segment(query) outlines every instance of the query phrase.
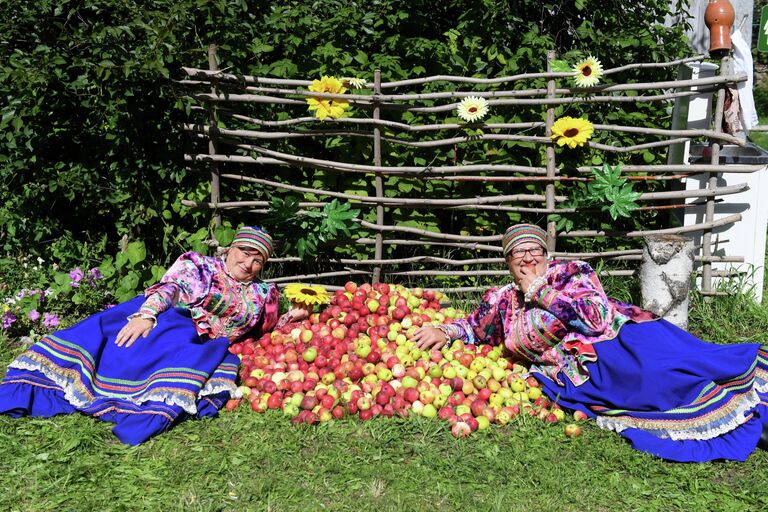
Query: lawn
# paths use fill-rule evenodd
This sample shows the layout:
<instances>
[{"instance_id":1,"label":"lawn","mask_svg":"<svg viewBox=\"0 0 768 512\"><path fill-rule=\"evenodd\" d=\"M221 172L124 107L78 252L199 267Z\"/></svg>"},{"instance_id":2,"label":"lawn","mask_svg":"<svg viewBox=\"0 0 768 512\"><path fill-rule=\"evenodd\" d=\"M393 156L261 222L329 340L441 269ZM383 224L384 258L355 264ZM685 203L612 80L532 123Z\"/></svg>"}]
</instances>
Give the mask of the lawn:
<instances>
[{"instance_id":1,"label":"lawn","mask_svg":"<svg viewBox=\"0 0 768 512\"><path fill-rule=\"evenodd\" d=\"M768 150L768 132L760 131L754 131L749 133L749 140L764 149ZM759 125L763 126L768 125L768 117L759 117Z\"/></svg>"},{"instance_id":2,"label":"lawn","mask_svg":"<svg viewBox=\"0 0 768 512\"><path fill-rule=\"evenodd\" d=\"M524 416L505 426L493 426L463 439L455 439L444 422L416 417L406 419L340 420L314 426L291 426L281 413L256 414L243 407L212 420L189 421L135 448L120 444L111 433L109 425L81 415L42 419L0 419L0 510L18 511L69 510L307 511L312 510L356 511L499 510L575 511L612 510L763 510L768 508L768 452L758 450L745 463L719 462L700 464L668 463L635 451L615 433L602 431L588 421L580 438L565 438L562 424L549 425ZM691 310L691 331L718 342L763 341L768 328L768 308L740 297L721 297L706 303L694 295ZM20 349L0 339L0 362L5 366Z\"/></svg>"}]
</instances>

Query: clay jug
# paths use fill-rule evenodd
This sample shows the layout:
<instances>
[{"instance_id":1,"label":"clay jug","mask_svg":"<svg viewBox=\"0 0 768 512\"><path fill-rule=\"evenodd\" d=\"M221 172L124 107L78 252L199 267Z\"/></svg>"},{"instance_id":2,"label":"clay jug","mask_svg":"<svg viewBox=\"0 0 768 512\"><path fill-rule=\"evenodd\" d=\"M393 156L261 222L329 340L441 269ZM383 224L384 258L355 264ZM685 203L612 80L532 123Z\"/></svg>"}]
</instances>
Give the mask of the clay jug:
<instances>
[{"instance_id":1,"label":"clay jug","mask_svg":"<svg viewBox=\"0 0 768 512\"><path fill-rule=\"evenodd\" d=\"M709 52L729 51L732 47L730 32L733 23L735 19L735 12L729 0L710 0L705 11L705 22L710 31L710 45Z\"/></svg>"}]
</instances>

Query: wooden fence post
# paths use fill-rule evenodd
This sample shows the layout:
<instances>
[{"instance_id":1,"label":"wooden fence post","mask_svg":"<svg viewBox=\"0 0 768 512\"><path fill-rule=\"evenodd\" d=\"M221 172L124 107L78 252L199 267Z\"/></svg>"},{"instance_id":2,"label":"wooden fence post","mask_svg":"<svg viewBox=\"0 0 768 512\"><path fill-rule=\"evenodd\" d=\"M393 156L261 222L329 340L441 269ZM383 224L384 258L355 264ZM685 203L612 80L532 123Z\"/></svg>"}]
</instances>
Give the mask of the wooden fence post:
<instances>
[{"instance_id":1,"label":"wooden fence post","mask_svg":"<svg viewBox=\"0 0 768 512\"><path fill-rule=\"evenodd\" d=\"M379 201L376 206L376 223L379 228L384 225L384 206L380 201L384 197L382 173L378 171L375 174L375 188L376 196ZM380 103L377 97L381 92L381 71L377 68L374 72L374 79L373 120L379 120L381 116L381 110ZM381 131L379 124L375 124L373 132L374 148L374 164L377 168L382 166L381 145ZM383 234L379 229L375 236L375 253L374 258L380 261L383 257ZM372 277L373 284L379 282L381 274L381 265L376 265L373 270Z\"/></svg>"},{"instance_id":2,"label":"wooden fence post","mask_svg":"<svg viewBox=\"0 0 768 512\"><path fill-rule=\"evenodd\" d=\"M557 171L555 157L555 149L553 144L546 145L546 176L549 178L555 178ZM550 254L555 252L556 248L556 222L551 219L551 214L547 214L547 249ZM555 186L554 181L550 181L546 186L545 190L546 202L546 209L553 212L555 208ZM552 134L552 127L554 123L554 106L550 106L547 110L546 121L546 129L545 134L548 139ZM555 98L556 82L554 78L550 78L547 83L547 98ZM551 50L547 53L547 71L552 73L552 64L557 54Z\"/></svg>"},{"instance_id":3,"label":"wooden fence post","mask_svg":"<svg viewBox=\"0 0 768 512\"><path fill-rule=\"evenodd\" d=\"M712 261L708 259L712 254L712 227L704 231L702 238L702 254L704 258L702 269L702 274L701 291L706 294L712 292ZM724 114L724 105L727 85L725 84L718 89L716 106L713 118L713 131L716 133L722 133L722 125ZM705 223L710 223L714 221L714 217L716 197L712 196L707 199L705 210ZM714 166L719 166L719 157L721 145L720 141L714 140L711 144L711 153L710 164ZM708 185L707 187L710 191L716 189L718 184L718 171L709 172ZM728 56L724 56L721 61L721 67L720 72L721 76L726 76L729 71L730 65L730 60Z\"/></svg>"},{"instance_id":4,"label":"wooden fence post","mask_svg":"<svg viewBox=\"0 0 768 512\"><path fill-rule=\"evenodd\" d=\"M218 162L214 159L211 159L210 167L211 177L211 202L214 208L213 222L215 226L221 226L221 215L218 209L218 204L220 201L220 170ZM209 155L216 155L218 151L218 123L215 103L209 103L209 142L208 147ZM217 44L210 44L208 48L208 62L210 71L218 71L217 54ZM215 96L217 92L216 80L212 77L211 82L211 94Z\"/></svg>"}]
</instances>

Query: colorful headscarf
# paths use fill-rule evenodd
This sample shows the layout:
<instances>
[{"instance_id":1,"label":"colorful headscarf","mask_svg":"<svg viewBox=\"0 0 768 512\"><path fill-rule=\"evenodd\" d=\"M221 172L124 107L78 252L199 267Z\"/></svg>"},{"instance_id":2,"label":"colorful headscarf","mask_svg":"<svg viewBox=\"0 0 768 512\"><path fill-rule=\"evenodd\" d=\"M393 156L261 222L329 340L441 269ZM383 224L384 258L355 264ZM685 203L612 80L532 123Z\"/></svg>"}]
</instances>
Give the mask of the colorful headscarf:
<instances>
[{"instance_id":1,"label":"colorful headscarf","mask_svg":"<svg viewBox=\"0 0 768 512\"><path fill-rule=\"evenodd\" d=\"M256 227L245 226L238 229L231 244L233 246L246 247L250 247L258 250L268 259L271 255L273 251L273 242L271 237L267 232L260 228Z\"/></svg>"},{"instance_id":2,"label":"colorful headscarf","mask_svg":"<svg viewBox=\"0 0 768 512\"><path fill-rule=\"evenodd\" d=\"M518 224L508 228L503 236L502 241L503 253L505 255L516 246L525 242L536 242L546 249L546 232L541 228L532 224Z\"/></svg>"}]
</instances>

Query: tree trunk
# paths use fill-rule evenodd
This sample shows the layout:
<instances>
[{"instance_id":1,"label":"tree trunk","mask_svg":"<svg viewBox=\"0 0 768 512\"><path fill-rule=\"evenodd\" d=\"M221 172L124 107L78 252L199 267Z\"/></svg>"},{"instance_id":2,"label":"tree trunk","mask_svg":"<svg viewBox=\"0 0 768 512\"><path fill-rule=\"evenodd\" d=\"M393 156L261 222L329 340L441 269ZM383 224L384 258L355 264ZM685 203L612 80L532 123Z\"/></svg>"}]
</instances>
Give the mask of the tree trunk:
<instances>
[{"instance_id":1,"label":"tree trunk","mask_svg":"<svg viewBox=\"0 0 768 512\"><path fill-rule=\"evenodd\" d=\"M687 329L689 294L694 256L694 245L692 239L675 235L651 235L644 238L645 244L643 252L643 261L641 269L641 290L644 308L662 317L681 328Z\"/></svg>"}]
</instances>

